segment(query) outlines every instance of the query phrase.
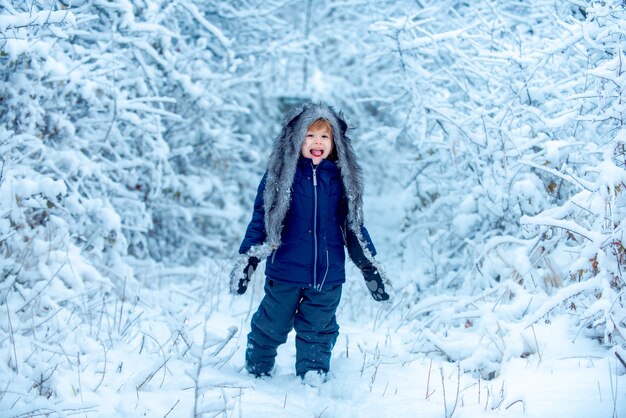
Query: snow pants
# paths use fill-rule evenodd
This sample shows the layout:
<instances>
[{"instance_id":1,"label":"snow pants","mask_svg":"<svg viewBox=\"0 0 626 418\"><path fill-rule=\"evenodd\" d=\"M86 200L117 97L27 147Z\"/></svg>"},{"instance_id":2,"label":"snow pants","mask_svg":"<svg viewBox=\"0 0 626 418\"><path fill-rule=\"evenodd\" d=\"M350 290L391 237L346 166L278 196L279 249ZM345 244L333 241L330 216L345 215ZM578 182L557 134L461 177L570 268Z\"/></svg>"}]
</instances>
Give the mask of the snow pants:
<instances>
[{"instance_id":1,"label":"snow pants","mask_svg":"<svg viewBox=\"0 0 626 418\"><path fill-rule=\"evenodd\" d=\"M342 285L340 284L318 291L311 288L304 288L297 285L266 279L265 286L265 295L252 319L246 352L246 369L251 373L257 375L270 374L274 366L278 346L286 342L289 333L294 327L296 332L296 374L302 378L309 371L328 373L332 349L337 339L339 329L335 314L341 297Z\"/></svg>"}]
</instances>

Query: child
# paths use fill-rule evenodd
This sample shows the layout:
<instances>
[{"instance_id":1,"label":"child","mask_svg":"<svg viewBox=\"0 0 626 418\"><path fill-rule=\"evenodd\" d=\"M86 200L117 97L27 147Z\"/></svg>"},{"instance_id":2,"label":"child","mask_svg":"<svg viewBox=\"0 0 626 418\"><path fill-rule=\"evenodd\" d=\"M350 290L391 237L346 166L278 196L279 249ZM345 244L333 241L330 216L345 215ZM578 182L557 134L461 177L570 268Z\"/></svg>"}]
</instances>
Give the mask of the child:
<instances>
[{"instance_id":1,"label":"child","mask_svg":"<svg viewBox=\"0 0 626 418\"><path fill-rule=\"evenodd\" d=\"M352 260L361 270L373 298L378 301L389 300L384 281L374 259L376 252L362 219L363 179L350 139L346 135L347 123L328 105L307 103L298 107L286 118L282 130L273 147L266 172L259 185L252 217L239 250L241 256L231 275L231 294L243 294L260 260L267 257L266 268L265 296L252 318L246 353L246 369L256 376L269 375L273 369L278 346L284 343L293 327L296 331L296 374L302 379L309 370L325 376L329 369L331 353L339 331L335 315L345 278L345 244Z\"/></svg>"}]
</instances>

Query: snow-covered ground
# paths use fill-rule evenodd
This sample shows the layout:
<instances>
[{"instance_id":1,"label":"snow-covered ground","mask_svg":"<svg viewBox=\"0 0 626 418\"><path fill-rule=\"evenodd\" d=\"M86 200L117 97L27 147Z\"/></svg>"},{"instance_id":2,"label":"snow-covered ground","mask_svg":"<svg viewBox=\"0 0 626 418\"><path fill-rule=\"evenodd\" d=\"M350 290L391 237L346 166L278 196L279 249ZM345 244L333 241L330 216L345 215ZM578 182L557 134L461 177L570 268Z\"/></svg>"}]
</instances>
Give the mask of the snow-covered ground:
<instances>
[{"instance_id":1,"label":"snow-covered ground","mask_svg":"<svg viewBox=\"0 0 626 418\"><path fill-rule=\"evenodd\" d=\"M37 343L40 369L31 371L42 375L43 384L34 389L24 370L18 375L3 375L0 379L3 388L9 388L0 399L0 417L47 416L126 417L347 417L482 417L495 416L518 417L624 417L626 413L626 379L622 367L612 355L588 338L575 338L568 331L567 317L534 326L538 353L506 362L495 378L487 381L472 373L460 372L458 364L447 362L436 351L426 351L417 336L419 332L390 305L381 305L369 299L359 276L351 275L339 311L340 337L335 347L328 381L303 383L294 374L295 350L293 336L280 348L273 378L255 379L244 370L244 352L250 317L261 296L261 278L257 277L248 293L240 298L227 295L226 288L215 279L196 280L188 284L175 279L155 280L153 288L138 291L141 304L124 307L117 327L113 308L104 314L100 307L93 310L93 323L79 323L69 317L65 328L62 323L52 324L66 334L62 344ZM28 339L16 339L17 354L21 359L32 351ZM44 387L55 387L57 401L48 401L35 394ZM6 341L3 345L3 358L13 356Z\"/></svg>"},{"instance_id":2,"label":"snow-covered ground","mask_svg":"<svg viewBox=\"0 0 626 418\"><path fill-rule=\"evenodd\" d=\"M417 303L403 305L400 293L392 303L379 304L370 298L357 269L348 262L348 279L337 315L341 333L333 353L330 376L324 383L312 379L304 383L295 376L294 333L279 350L275 372L272 378L255 379L244 370L244 352L250 319L262 296L262 266L245 295L237 297L227 294L229 260L207 260L194 267L160 268L155 265L152 276L126 283L109 294L87 286L80 297L84 302L51 313L47 319L17 320L28 316L21 300L9 294L2 326L12 330L12 338L2 341L0 417L64 416L107 417L236 417L244 418L283 417L379 417L552 417L626 417L626 374L616 355L577 329L575 315L546 316L525 327L526 316L517 314L515 306L473 302L425 288ZM419 260L397 258L397 226L403 209L394 204L393 189L389 195L375 197L372 190L366 200L366 220L391 280L406 292L412 282L425 286L430 278L421 276ZM503 360L488 377L471 370L471 364L483 366L495 357ZM56 287L43 288L52 300L72 300ZM543 306L525 301L528 295L511 284L525 308ZM453 327L457 323L468 316L467 326ZM69 264L78 267L81 259L70 259ZM149 271L151 267L136 265L136 270ZM426 320L417 313L431 311ZM19 364L17 372L10 367Z\"/></svg>"}]
</instances>

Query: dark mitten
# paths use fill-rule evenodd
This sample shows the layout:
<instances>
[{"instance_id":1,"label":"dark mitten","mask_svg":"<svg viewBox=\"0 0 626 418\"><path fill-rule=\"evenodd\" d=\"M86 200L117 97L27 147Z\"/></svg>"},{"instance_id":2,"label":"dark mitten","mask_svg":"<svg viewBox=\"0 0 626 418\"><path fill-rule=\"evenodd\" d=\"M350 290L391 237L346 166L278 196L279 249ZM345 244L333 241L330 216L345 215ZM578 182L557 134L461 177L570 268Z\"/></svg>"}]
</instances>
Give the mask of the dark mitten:
<instances>
[{"instance_id":1,"label":"dark mitten","mask_svg":"<svg viewBox=\"0 0 626 418\"><path fill-rule=\"evenodd\" d=\"M385 291L385 287L381 276L376 267L372 263L368 263L360 267L368 288L374 300L379 301L385 301L390 299L389 294Z\"/></svg>"},{"instance_id":2,"label":"dark mitten","mask_svg":"<svg viewBox=\"0 0 626 418\"><path fill-rule=\"evenodd\" d=\"M230 288L232 294L236 294L241 295L245 293L252 276L256 269L258 265L260 260L256 257L249 257L246 264L242 267L242 263L237 263L231 275L231 279Z\"/></svg>"}]
</instances>

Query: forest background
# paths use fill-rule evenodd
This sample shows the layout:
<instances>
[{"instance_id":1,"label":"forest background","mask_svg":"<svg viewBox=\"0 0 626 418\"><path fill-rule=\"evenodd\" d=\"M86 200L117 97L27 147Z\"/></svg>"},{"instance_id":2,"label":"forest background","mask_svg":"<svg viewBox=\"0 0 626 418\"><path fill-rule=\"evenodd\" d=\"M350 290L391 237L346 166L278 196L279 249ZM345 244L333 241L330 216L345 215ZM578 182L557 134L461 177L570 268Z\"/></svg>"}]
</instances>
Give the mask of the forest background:
<instances>
[{"instance_id":1,"label":"forest background","mask_svg":"<svg viewBox=\"0 0 626 418\"><path fill-rule=\"evenodd\" d=\"M512 359L542 357L540 327L561 322L571 342L585 340L610 361L612 380L626 371L626 328L624 219L626 214L626 11L622 1L303 0L173 1L150 0L20 1L0 0L0 344L0 407L20 417L37 410L62 411L68 398L82 396L81 374L94 376L93 394L114 371L106 371L106 354L139 344L150 365L133 383L137 392L155 380L171 359L202 358L206 344L198 343L187 312L176 309L190 304L207 319L242 305L227 295L228 273L250 214L254 194L285 110L302 100L324 100L343 112L366 174L366 220L394 288L393 303L381 307L363 303L368 293L352 269L344 311L347 318L369 318L363 326L411 329L412 337L402 343L410 350L457 366L460 372L489 381ZM148 318L158 318L168 338L160 341ZM239 328L230 331L213 337L227 346ZM259 299L261 277L245 303ZM88 353L105 358L89 363ZM78 376L70 386L63 376Z\"/></svg>"}]
</instances>

